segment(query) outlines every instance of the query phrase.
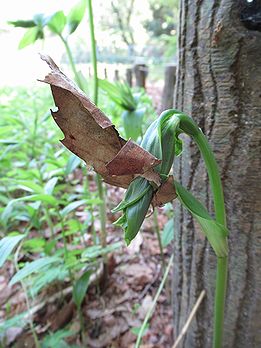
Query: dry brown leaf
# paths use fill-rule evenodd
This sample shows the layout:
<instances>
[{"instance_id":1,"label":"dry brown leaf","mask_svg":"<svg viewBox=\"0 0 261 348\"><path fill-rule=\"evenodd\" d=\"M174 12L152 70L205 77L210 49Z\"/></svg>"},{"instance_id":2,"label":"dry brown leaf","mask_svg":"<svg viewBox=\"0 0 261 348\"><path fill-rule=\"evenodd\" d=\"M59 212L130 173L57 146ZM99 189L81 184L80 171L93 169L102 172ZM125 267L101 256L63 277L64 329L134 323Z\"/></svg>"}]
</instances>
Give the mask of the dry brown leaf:
<instances>
[{"instance_id":1,"label":"dry brown leaf","mask_svg":"<svg viewBox=\"0 0 261 348\"><path fill-rule=\"evenodd\" d=\"M88 165L93 167L96 172L100 174L107 183L126 188L136 175L150 174L155 178L155 173L152 168L161 162L148 152L130 140L127 142L119 136L117 131L109 119L105 116L103 112L94 105L66 75L64 75L50 57L41 55L41 58L51 67L51 72L41 81L50 84L54 100L57 107L58 111L52 113L53 118L63 132L65 137L62 142L68 149L85 161Z\"/></svg>"},{"instance_id":2,"label":"dry brown leaf","mask_svg":"<svg viewBox=\"0 0 261 348\"><path fill-rule=\"evenodd\" d=\"M167 181L163 183L160 187L160 189L155 193L152 201L152 205L156 207L157 206L162 206L167 203L173 200L177 197L174 187L174 178L172 175L168 177Z\"/></svg>"},{"instance_id":3,"label":"dry brown leaf","mask_svg":"<svg viewBox=\"0 0 261 348\"><path fill-rule=\"evenodd\" d=\"M64 134L64 138L61 142L72 152L82 159L98 173L103 177L104 181L112 185L127 188L132 180L137 176L143 176L148 180L154 182L159 187L161 182L159 174L152 169L161 162L161 161L132 141L127 141L121 138L114 126L101 110L96 107L85 95L59 68L49 56L41 55L41 58L49 65L51 72L41 81L50 84L54 100L59 111L51 111L53 118ZM161 185L165 188L162 196L161 193L161 186L158 190L154 201L154 205L164 204L167 199L171 200L176 197L174 188L168 181L168 185Z\"/></svg>"}]
</instances>

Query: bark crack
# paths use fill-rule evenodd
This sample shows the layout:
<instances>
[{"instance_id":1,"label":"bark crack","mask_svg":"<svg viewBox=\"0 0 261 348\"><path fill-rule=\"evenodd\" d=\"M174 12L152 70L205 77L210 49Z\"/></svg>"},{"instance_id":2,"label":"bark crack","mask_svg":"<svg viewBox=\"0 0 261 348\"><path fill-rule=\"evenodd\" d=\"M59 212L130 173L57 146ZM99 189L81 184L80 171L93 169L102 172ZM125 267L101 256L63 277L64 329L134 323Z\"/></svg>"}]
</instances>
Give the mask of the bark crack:
<instances>
[{"instance_id":1,"label":"bark crack","mask_svg":"<svg viewBox=\"0 0 261 348\"><path fill-rule=\"evenodd\" d=\"M214 71L213 67L212 54L212 43L214 38L215 32L213 29L216 22L216 19L217 11L219 8L221 0L217 0L219 1L214 1L213 4L211 14L211 18L209 27L212 28L212 32L210 36L209 57L208 63L209 63L210 78L211 78L213 86L213 102L211 106L210 122L208 132L208 136L210 140L211 138L215 123L215 118L217 110L218 100L218 93L216 77Z\"/></svg>"},{"instance_id":2,"label":"bark crack","mask_svg":"<svg viewBox=\"0 0 261 348\"><path fill-rule=\"evenodd\" d=\"M242 105L240 98L241 92L241 82L239 77L240 67L240 55L242 47L242 37L238 42L238 48L235 57L234 62L231 66L231 71L233 71L234 80L234 84L235 88L231 88L231 94L233 93L236 99L235 106L236 111L237 115L234 129L233 130L230 135L230 151L226 156L224 165L222 171L222 176L221 174L222 179L226 178L227 172L231 163L231 159L233 155L240 137L239 136L238 131L241 127ZM229 114L234 117L235 112L233 112Z\"/></svg>"},{"instance_id":3,"label":"bark crack","mask_svg":"<svg viewBox=\"0 0 261 348\"><path fill-rule=\"evenodd\" d=\"M235 333L233 341L233 347L238 347L240 342L240 333L242 329L242 319L245 315L245 313L250 313L246 310L244 310L244 308L249 302L249 298L251 298L251 290L250 285L250 284L254 283L251 281L252 276L250 270L252 269L251 266L251 254L252 256L251 248L252 244L253 226L253 216L252 216L250 221L252 220L251 226L249 231L248 232L248 237L249 235L246 245L245 252L247 256L246 269L246 274L244 282L244 288L242 292L243 294L242 298L239 300L238 309L238 314L237 319L235 323L235 329L234 331ZM244 335L249 330L244 330ZM248 341L249 346L252 343Z\"/></svg>"}]
</instances>

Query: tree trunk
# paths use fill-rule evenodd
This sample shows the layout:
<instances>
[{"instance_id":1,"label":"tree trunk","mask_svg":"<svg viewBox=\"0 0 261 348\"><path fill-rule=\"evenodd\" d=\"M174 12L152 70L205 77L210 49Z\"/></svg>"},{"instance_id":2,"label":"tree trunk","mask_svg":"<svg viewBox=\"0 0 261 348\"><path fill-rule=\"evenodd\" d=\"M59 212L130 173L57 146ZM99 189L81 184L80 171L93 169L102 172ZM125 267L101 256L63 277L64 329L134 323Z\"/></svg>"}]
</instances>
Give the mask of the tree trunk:
<instances>
[{"instance_id":1,"label":"tree trunk","mask_svg":"<svg viewBox=\"0 0 261 348\"><path fill-rule=\"evenodd\" d=\"M226 306L223 348L261 347L261 293L261 276L260 213L261 203L260 180L261 98L261 34L258 26L248 26L253 18L252 14L243 22L246 7L251 12L250 6L258 6L261 15L260 1L206 0L182 0L181 4L179 42L179 58L175 99L174 103L176 108L185 112L193 117L210 141L220 168L224 190L228 219L230 255L229 260L229 276ZM202 289L207 290L207 295L195 317L180 347L195 348L211 348L213 335L213 319L216 258L213 251L201 233L198 225L187 212L183 210L177 202L175 206L175 218L176 222L174 248L173 300L174 310L174 335L177 337ZM181 183L195 194L205 204L209 211L213 213L212 199L204 164L194 143L188 137L184 137L184 151L181 157L176 160L174 170ZM254 8L255 16L258 21L258 8Z\"/></svg>"}]
</instances>

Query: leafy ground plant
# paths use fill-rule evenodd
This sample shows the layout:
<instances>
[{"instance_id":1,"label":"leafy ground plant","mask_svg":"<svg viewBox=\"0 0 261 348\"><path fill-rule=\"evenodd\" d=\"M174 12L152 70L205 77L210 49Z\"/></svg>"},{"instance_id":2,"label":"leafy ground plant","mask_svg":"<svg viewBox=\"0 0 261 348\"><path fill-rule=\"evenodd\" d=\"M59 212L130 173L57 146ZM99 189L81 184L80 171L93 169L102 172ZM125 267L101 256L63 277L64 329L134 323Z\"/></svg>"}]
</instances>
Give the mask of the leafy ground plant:
<instances>
[{"instance_id":1,"label":"leafy ground plant","mask_svg":"<svg viewBox=\"0 0 261 348\"><path fill-rule=\"evenodd\" d=\"M99 86L108 96L115 104L121 108L121 119L124 129L125 136L128 140L130 138L135 141L140 137L142 137L142 128L144 121L144 117L146 112L146 108L142 103L142 92L138 92L134 93L128 85L120 82L112 83L106 80L99 80Z\"/></svg>"},{"instance_id":2,"label":"leafy ground plant","mask_svg":"<svg viewBox=\"0 0 261 348\"><path fill-rule=\"evenodd\" d=\"M120 137L108 118L77 89L74 85L60 70L50 57L42 57L49 65L51 72L43 81L51 85L53 95L58 111L52 113L54 119L64 133L65 137L62 143L81 158L97 172L110 184L128 188L124 199L114 211L123 211L123 215L117 222L125 230L125 240L128 245L136 236L147 213L150 204L161 205L172 200L177 196L181 203L193 216L199 223L204 233L215 252L217 257L217 274L213 347L220 348L222 344L222 339L227 273L227 261L228 253L226 220L222 186L216 162L211 149L203 133L190 117L176 110L167 110L149 127L140 146L130 141L126 141ZM212 218L206 209L196 198L177 182L173 180L170 171L175 155L179 154L182 148L179 136L182 132L193 138L198 146L205 161L213 193L216 218ZM90 131L92 136L90 140Z\"/></svg>"}]
</instances>

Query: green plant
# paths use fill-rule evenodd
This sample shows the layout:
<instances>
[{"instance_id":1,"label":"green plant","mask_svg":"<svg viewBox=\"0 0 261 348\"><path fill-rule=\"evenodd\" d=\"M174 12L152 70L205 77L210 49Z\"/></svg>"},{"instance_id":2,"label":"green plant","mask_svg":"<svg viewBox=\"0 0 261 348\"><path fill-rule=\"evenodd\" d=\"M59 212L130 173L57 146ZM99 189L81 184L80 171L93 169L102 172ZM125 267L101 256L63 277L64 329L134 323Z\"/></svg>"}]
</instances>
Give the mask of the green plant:
<instances>
[{"instance_id":1,"label":"green plant","mask_svg":"<svg viewBox=\"0 0 261 348\"><path fill-rule=\"evenodd\" d=\"M75 134L75 124L82 122L81 132L76 135L80 138L85 137L86 145L93 147L92 157L89 152L82 152L81 156L87 163L91 163L98 173L104 176L108 183L124 187L128 186L124 199L114 210L114 212L123 210L123 214L116 223L124 229L127 246L135 238L142 224L151 203L156 206L171 201L177 196L180 201L199 223L203 232L216 254L217 258L217 276L215 310L214 339L213 347L220 348L222 340L224 308L226 288L228 250L226 220L222 187L217 165L211 149L201 130L192 119L183 113L173 109L163 112L157 120L153 122L146 132L140 146L130 141L126 142L120 137L104 114L97 108L89 104L88 98L78 94L72 87L68 79L61 85L53 79L54 71L56 77L61 73L50 57L43 57L53 71L43 80L51 85L55 83L60 87L54 95L54 99L58 94L60 101L58 106L62 113L62 121L56 116L56 121L64 133L65 137L65 145L70 149L78 154L83 144L74 137L73 144L69 134ZM211 217L206 208L190 193L184 187L174 180L170 172L175 157L182 152L182 143L178 136L182 133L191 136L197 144L206 164L214 199L215 219ZM74 122L72 122L71 113L61 100L63 95L73 98L70 106L74 111ZM91 129L85 125L88 116L95 126L91 139L87 138ZM109 151L102 157L99 150L100 145L102 149L110 147ZM83 107L79 108L79 103L74 101L76 96Z\"/></svg>"},{"instance_id":2,"label":"green plant","mask_svg":"<svg viewBox=\"0 0 261 348\"><path fill-rule=\"evenodd\" d=\"M69 37L77 28L81 22L84 16L86 8L88 8L92 49L92 57L94 76L94 88L93 99L96 104L98 103L98 85L97 66L96 49L94 27L91 1L85 0L80 0L71 10L67 16L65 15L63 11L59 11L48 17L41 14L37 14L30 20L21 20L10 22L9 23L17 27L29 28L22 39L19 45L19 48L23 48L39 39L44 39L45 35L45 29L48 28L51 33L59 37L64 45L75 80L80 88L85 91L88 89L88 85L84 76L81 72L77 71L71 48L69 44ZM106 246L106 200L103 183L99 175L96 176L97 183L97 187L100 199L99 206L101 225L101 241L102 245ZM96 233L94 230L94 242L97 243ZM86 176L85 181L89 180ZM50 218L48 223L51 223ZM46 213L48 216L48 209Z\"/></svg>"},{"instance_id":3,"label":"green plant","mask_svg":"<svg viewBox=\"0 0 261 348\"><path fill-rule=\"evenodd\" d=\"M50 348L54 347L61 348L66 348L70 347L77 348L80 346L72 345L68 345L63 339L74 335L75 333L69 330L64 329L62 330L58 330L57 332L53 333L48 333L50 334L46 336L41 343L42 348Z\"/></svg>"},{"instance_id":4,"label":"green plant","mask_svg":"<svg viewBox=\"0 0 261 348\"><path fill-rule=\"evenodd\" d=\"M27 306L27 311L11 318L0 325L0 336L2 337L7 328L13 325L22 326L29 324L35 338L33 319L31 315L32 298L34 301L41 291L51 284L55 284L58 292L70 282L74 285L82 272L88 267L88 271L93 272L100 266L102 256L120 246L109 245L107 249L103 249L99 244L95 250L86 245L86 232L93 220L92 212L101 202L96 193L84 190L81 177L77 176L81 162L79 158L56 145L61 135L57 128L52 124L50 116L50 99L42 89L33 90L24 88L14 89L8 88L1 91L1 99L0 141L2 150L0 157L0 219L1 231L0 252L0 268L7 262L12 260L15 264L16 272L12 278L10 284L21 283L24 290ZM79 212L84 213L85 217L83 223L78 216ZM43 131L41 127L46 127L47 131ZM43 110L42 114L37 110Z\"/></svg>"},{"instance_id":5,"label":"green plant","mask_svg":"<svg viewBox=\"0 0 261 348\"><path fill-rule=\"evenodd\" d=\"M11 21L8 23L16 27L26 28L27 30L24 35L19 44L19 48L21 49L36 42L37 40L41 40L45 38L45 29L48 28L51 33L59 37L64 45L70 65L74 74L75 79L77 83L82 90L86 89L86 82L82 74L78 72L74 61L72 51L68 42L69 36L74 33L77 28L81 22L84 16L86 8L86 0L80 0L80 2L75 5L66 16L63 11L58 11L50 16L46 16L42 14L38 14L34 15L32 19L26 20L21 20Z\"/></svg>"},{"instance_id":6,"label":"green plant","mask_svg":"<svg viewBox=\"0 0 261 348\"><path fill-rule=\"evenodd\" d=\"M81 309L81 306L88 288L91 274L92 273L89 269L89 271L84 272L80 277L75 283L73 289L73 298L74 302L76 305L80 322L81 328L81 333L83 336L84 330L84 324L83 317Z\"/></svg>"},{"instance_id":7,"label":"green plant","mask_svg":"<svg viewBox=\"0 0 261 348\"><path fill-rule=\"evenodd\" d=\"M146 112L146 108L142 101L142 92L138 92L134 93L128 85L120 82L112 83L106 80L99 80L99 86L115 104L121 108L121 119L124 129L126 139L130 138L135 141L140 137L142 137L142 126L144 121L144 117Z\"/></svg>"},{"instance_id":8,"label":"green plant","mask_svg":"<svg viewBox=\"0 0 261 348\"><path fill-rule=\"evenodd\" d=\"M205 137L199 127L187 115L175 110L169 110L162 113L159 119L152 124L145 135L144 140L141 145L157 157L162 159L162 164L155 168L160 174L163 181L166 180L177 149L180 151L180 146L178 137L182 132L192 137L198 146L204 159L208 173L213 194L216 219L211 217L204 206L190 193L181 185L175 181L174 184L178 198L182 204L193 216L199 223L204 233L215 252L217 257L216 293L215 298L214 332L213 347L218 348L222 346L222 341L224 314L227 274L227 269L228 247L227 240L228 232L226 226L226 219L222 186L216 162L211 149ZM123 227L125 231L125 239L128 244L136 236L153 196L153 185L143 179L143 185L140 184L140 178L136 178L128 189L124 201L113 211L123 210L123 216L116 222ZM172 142L169 141L169 137L172 137ZM136 219L137 215L140 219Z\"/></svg>"}]
</instances>

